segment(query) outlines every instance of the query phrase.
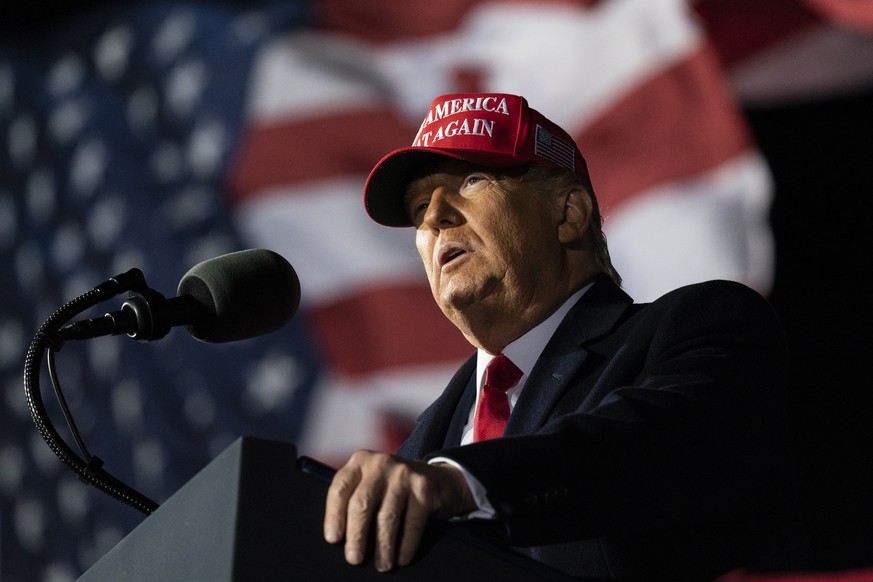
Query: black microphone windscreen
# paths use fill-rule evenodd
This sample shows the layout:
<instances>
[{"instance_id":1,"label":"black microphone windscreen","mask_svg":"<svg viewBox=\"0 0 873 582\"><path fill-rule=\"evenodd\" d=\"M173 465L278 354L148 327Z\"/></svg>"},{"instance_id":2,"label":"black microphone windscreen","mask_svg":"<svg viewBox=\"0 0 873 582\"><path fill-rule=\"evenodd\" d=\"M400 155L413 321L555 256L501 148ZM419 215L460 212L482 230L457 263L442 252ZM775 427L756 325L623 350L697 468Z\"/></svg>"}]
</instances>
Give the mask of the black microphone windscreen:
<instances>
[{"instance_id":1,"label":"black microphone windscreen","mask_svg":"<svg viewBox=\"0 0 873 582\"><path fill-rule=\"evenodd\" d=\"M267 249L250 249L227 254L201 262L193 267L182 277L177 290L178 296L190 296L206 308L210 315L186 328L198 340L210 343L221 343L246 339L275 331L290 321L298 309L300 300L300 284L296 273L291 265L280 255Z\"/></svg>"}]
</instances>

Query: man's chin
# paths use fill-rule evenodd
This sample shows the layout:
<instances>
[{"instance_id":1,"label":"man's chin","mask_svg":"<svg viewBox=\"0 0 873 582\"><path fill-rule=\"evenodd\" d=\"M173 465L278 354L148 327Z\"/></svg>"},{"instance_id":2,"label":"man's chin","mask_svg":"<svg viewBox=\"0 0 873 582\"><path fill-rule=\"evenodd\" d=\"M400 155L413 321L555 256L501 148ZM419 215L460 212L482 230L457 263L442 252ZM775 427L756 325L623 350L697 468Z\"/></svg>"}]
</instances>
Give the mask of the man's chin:
<instances>
[{"instance_id":1,"label":"man's chin","mask_svg":"<svg viewBox=\"0 0 873 582\"><path fill-rule=\"evenodd\" d=\"M476 295L466 290L459 289L454 286L442 290L437 301L444 314L451 319L453 313L460 313L474 305L478 299Z\"/></svg>"}]
</instances>

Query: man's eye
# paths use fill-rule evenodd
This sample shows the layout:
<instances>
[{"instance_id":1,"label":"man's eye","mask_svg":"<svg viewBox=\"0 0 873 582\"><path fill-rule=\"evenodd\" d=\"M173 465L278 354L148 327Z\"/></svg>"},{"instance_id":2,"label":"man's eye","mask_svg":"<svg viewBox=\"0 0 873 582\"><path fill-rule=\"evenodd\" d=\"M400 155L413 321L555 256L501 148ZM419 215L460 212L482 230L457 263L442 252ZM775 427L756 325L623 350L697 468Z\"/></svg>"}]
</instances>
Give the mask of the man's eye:
<instances>
[{"instance_id":1,"label":"man's eye","mask_svg":"<svg viewBox=\"0 0 873 582\"><path fill-rule=\"evenodd\" d=\"M411 218L415 219L421 216L425 212L429 205L429 201L425 200L420 201L412 204L409 211Z\"/></svg>"},{"instance_id":2,"label":"man's eye","mask_svg":"<svg viewBox=\"0 0 873 582\"><path fill-rule=\"evenodd\" d=\"M485 178L481 177L483 176L476 175L471 175L466 178L465 182L465 186L469 186L467 187L474 186Z\"/></svg>"}]
</instances>

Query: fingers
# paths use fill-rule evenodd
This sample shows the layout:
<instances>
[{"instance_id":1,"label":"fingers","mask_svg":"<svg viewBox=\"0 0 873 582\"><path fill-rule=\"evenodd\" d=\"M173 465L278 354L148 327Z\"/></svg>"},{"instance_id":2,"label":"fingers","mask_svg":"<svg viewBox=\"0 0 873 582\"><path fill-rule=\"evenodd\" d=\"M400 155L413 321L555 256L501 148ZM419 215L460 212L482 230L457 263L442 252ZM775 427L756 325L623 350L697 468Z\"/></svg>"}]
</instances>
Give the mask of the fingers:
<instances>
[{"instance_id":1,"label":"fingers","mask_svg":"<svg viewBox=\"0 0 873 582\"><path fill-rule=\"evenodd\" d=\"M335 474L327 493L326 500L323 534L326 541L336 544L345 540L345 557L348 563L355 565L362 563L366 552L369 529L373 513L378 504L374 499L378 493L378 483L373 480L373 471L368 469L370 452L358 451L351 458L348 463Z\"/></svg>"},{"instance_id":2,"label":"fingers","mask_svg":"<svg viewBox=\"0 0 873 582\"><path fill-rule=\"evenodd\" d=\"M470 496L460 472L453 468L431 466L419 461L401 460L386 454L369 451L357 451L335 475L327 494L323 536L329 543L339 543L345 540L345 557L347 562L354 565L363 563L371 529L375 529L374 542L374 564L378 571L389 571L397 564L403 566L412 563L429 519L433 516L449 517L473 510L466 501Z\"/></svg>"},{"instance_id":3,"label":"fingers","mask_svg":"<svg viewBox=\"0 0 873 582\"><path fill-rule=\"evenodd\" d=\"M338 543L343 540L346 527L346 519L349 499L360 479L360 472L350 463L336 472L327 493L326 500L324 524L324 538L330 543Z\"/></svg>"},{"instance_id":4,"label":"fingers","mask_svg":"<svg viewBox=\"0 0 873 582\"><path fill-rule=\"evenodd\" d=\"M388 488L377 516L376 529L375 566L378 571L390 571L394 565L398 535L404 534L401 530L402 521L407 510L407 491L402 487Z\"/></svg>"},{"instance_id":5,"label":"fingers","mask_svg":"<svg viewBox=\"0 0 873 582\"><path fill-rule=\"evenodd\" d=\"M426 512L420 511L421 506L417 503L409 502L407 506L403 523L403 535L400 541L399 551L397 555L397 562L399 566L406 566L410 564L414 558L424 532L429 516Z\"/></svg>"},{"instance_id":6,"label":"fingers","mask_svg":"<svg viewBox=\"0 0 873 582\"><path fill-rule=\"evenodd\" d=\"M348 564L357 565L363 563L367 547L370 528L375 512L379 509L384 483L379 479L364 473L348 502L347 509L345 535L345 557Z\"/></svg>"},{"instance_id":7,"label":"fingers","mask_svg":"<svg viewBox=\"0 0 873 582\"><path fill-rule=\"evenodd\" d=\"M387 485L376 520L376 535L375 566L378 571L390 571L396 563L401 566L409 565L414 558L425 528L434 509L434 501L437 497L434 490L433 473L427 465L413 465L395 462L391 467L387 476Z\"/></svg>"}]
</instances>

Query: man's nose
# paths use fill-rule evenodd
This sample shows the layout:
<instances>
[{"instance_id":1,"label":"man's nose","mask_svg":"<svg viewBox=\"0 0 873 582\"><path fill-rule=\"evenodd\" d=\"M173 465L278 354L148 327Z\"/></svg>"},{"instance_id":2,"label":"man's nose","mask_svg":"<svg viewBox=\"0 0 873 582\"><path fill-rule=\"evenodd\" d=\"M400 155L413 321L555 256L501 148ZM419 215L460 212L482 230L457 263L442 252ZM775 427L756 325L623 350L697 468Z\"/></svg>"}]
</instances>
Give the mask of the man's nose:
<instances>
[{"instance_id":1,"label":"man's nose","mask_svg":"<svg viewBox=\"0 0 873 582\"><path fill-rule=\"evenodd\" d=\"M445 187L441 186L434 190L425 212L424 219L425 224L430 228L439 230L456 226L462 221L462 216L457 204L457 195Z\"/></svg>"}]
</instances>

